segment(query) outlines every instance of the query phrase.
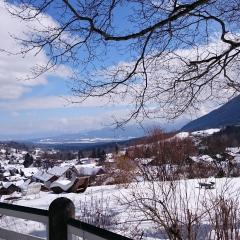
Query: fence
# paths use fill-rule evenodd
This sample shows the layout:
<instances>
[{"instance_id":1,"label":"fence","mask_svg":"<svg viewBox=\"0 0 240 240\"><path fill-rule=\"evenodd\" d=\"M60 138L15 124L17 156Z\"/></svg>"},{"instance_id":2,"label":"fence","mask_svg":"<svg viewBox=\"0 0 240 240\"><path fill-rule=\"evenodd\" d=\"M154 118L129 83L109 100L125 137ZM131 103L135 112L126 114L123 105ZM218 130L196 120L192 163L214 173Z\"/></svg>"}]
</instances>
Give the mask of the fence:
<instances>
[{"instance_id":1,"label":"fence","mask_svg":"<svg viewBox=\"0 0 240 240\"><path fill-rule=\"evenodd\" d=\"M47 240L73 240L77 239L86 240L131 240L131 239L117 234L94 226L80 221L75 219L75 207L71 200L62 197L54 200L50 205L48 210L37 209L33 208L15 205L4 203L0 203L0 214L8 216L40 222L46 225ZM15 239L20 240L42 240L46 238L43 238L34 236L17 232L0 227L0 239L11 240Z\"/></svg>"}]
</instances>

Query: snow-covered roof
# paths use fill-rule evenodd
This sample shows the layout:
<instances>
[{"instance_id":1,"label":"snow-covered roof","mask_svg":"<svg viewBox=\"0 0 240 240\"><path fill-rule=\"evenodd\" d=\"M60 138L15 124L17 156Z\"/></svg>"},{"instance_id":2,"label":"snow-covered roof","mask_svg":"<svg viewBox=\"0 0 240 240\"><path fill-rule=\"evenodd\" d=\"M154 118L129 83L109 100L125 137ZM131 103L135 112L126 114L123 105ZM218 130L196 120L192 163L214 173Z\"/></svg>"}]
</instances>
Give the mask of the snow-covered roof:
<instances>
[{"instance_id":1,"label":"snow-covered roof","mask_svg":"<svg viewBox=\"0 0 240 240\"><path fill-rule=\"evenodd\" d=\"M29 179L27 180L21 184L18 185L20 188L24 190L25 188L26 190L31 181L31 179Z\"/></svg>"},{"instance_id":2,"label":"snow-covered roof","mask_svg":"<svg viewBox=\"0 0 240 240\"><path fill-rule=\"evenodd\" d=\"M80 175L84 175L91 176L96 175L102 168L103 170L102 166L96 166L96 164L83 164L81 165L75 165L75 167L78 171Z\"/></svg>"},{"instance_id":3,"label":"snow-covered roof","mask_svg":"<svg viewBox=\"0 0 240 240\"><path fill-rule=\"evenodd\" d=\"M214 128L210 129L203 130L197 131L195 131L191 133L192 135L201 136L212 135L212 134L220 131L222 129L217 128Z\"/></svg>"},{"instance_id":4,"label":"snow-covered roof","mask_svg":"<svg viewBox=\"0 0 240 240\"><path fill-rule=\"evenodd\" d=\"M67 179L60 180L60 179L54 182L50 185L50 188L57 187L59 187L65 191L66 191L74 184L75 180L74 177L71 181L69 180L65 180Z\"/></svg>"},{"instance_id":5,"label":"snow-covered roof","mask_svg":"<svg viewBox=\"0 0 240 240\"><path fill-rule=\"evenodd\" d=\"M179 132L181 133L177 133L175 136L178 138L183 139L189 137L189 132Z\"/></svg>"},{"instance_id":6,"label":"snow-covered roof","mask_svg":"<svg viewBox=\"0 0 240 240\"><path fill-rule=\"evenodd\" d=\"M56 180L55 183L59 183L63 185L66 185L70 183L72 181L65 179L58 179L60 180Z\"/></svg>"},{"instance_id":7,"label":"snow-covered roof","mask_svg":"<svg viewBox=\"0 0 240 240\"><path fill-rule=\"evenodd\" d=\"M20 187L24 184L24 180L22 179L16 182L15 183L16 186Z\"/></svg>"},{"instance_id":8,"label":"snow-covered roof","mask_svg":"<svg viewBox=\"0 0 240 240\"><path fill-rule=\"evenodd\" d=\"M203 155L201 156L190 156L189 158L193 160L195 162L209 162L210 163L214 161L213 158L212 158L208 155Z\"/></svg>"},{"instance_id":9,"label":"snow-covered roof","mask_svg":"<svg viewBox=\"0 0 240 240\"><path fill-rule=\"evenodd\" d=\"M14 166L10 166L6 167L6 170L16 170L16 167Z\"/></svg>"},{"instance_id":10,"label":"snow-covered roof","mask_svg":"<svg viewBox=\"0 0 240 240\"><path fill-rule=\"evenodd\" d=\"M226 148L227 152L234 154L238 153L239 151L240 153L240 147L233 147L229 148Z\"/></svg>"},{"instance_id":11,"label":"snow-covered roof","mask_svg":"<svg viewBox=\"0 0 240 240\"><path fill-rule=\"evenodd\" d=\"M77 162L75 159L74 161L70 161L64 162L59 165L62 167L70 167L74 166Z\"/></svg>"},{"instance_id":12,"label":"snow-covered roof","mask_svg":"<svg viewBox=\"0 0 240 240\"><path fill-rule=\"evenodd\" d=\"M17 181L22 179L22 176L19 174L17 174L13 176L5 177L9 180L7 181Z\"/></svg>"},{"instance_id":13,"label":"snow-covered roof","mask_svg":"<svg viewBox=\"0 0 240 240\"><path fill-rule=\"evenodd\" d=\"M55 166L47 171L49 172L47 173L57 176L61 176L70 168L69 166L65 166L61 167L59 166Z\"/></svg>"},{"instance_id":14,"label":"snow-covered roof","mask_svg":"<svg viewBox=\"0 0 240 240\"><path fill-rule=\"evenodd\" d=\"M82 163L91 164L96 163L96 158L81 158L80 160Z\"/></svg>"},{"instance_id":15,"label":"snow-covered roof","mask_svg":"<svg viewBox=\"0 0 240 240\"><path fill-rule=\"evenodd\" d=\"M48 173L44 171L39 171L33 175L34 178L39 180L45 182L51 179L54 175Z\"/></svg>"},{"instance_id":16,"label":"snow-covered roof","mask_svg":"<svg viewBox=\"0 0 240 240\"><path fill-rule=\"evenodd\" d=\"M5 149L1 149L1 151L0 149L1 153L5 154L6 152L6 150Z\"/></svg>"},{"instance_id":17,"label":"snow-covered roof","mask_svg":"<svg viewBox=\"0 0 240 240\"><path fill-rule=\"evenodd\" d=\"M195 162L198 162L200 160L195 156L189 156L189 160L190 159Z\"/></svg>"},{"instance_id":18,"label":"snow-covered roof","mask_svg":"<svg viewBox=\"0 0 240 240\"><path fill-rule=\"evenodd\" d=\"M9 171L7 171L2 174L4 175L2 176L7 177L11 175Z\"/></svg>"},{"instance_id":19,"label":"snow-covered roof","mask_svg":"<svg viewBox=\"0 0 240 240\"><path fill-rule=\"evenodd\" d=\"M23 173L25 177L31 177L32 176L39 171L38 168L34 167L30 167L32 168L22 168L21 170Z\"/></svg>"},{"instance_id":20,"label":"snow-covered roof","mask_svg":"<svg viewBox=\"0 0 240 240\"><path fill-rule=\"evenodd\" d=\"M214 161L213 158L212 158L208 155L203 155L198 158L202 161L209 162L213 162Z\"/></svg>"},{"instance_id":21,"label":"snow-covered roof","mask_svg":"<svg viewBox=\"0 0 240 240\"><path fill-rule=\"evenodd\" d=\"M7 189L8 188L12 185L13 185L17 186L12 182L2 182L3 187Z\"/></svg>"},{"instance_id":22,"label":"snow-covered roof","mask_svg":"<svg viewBox=\"0 0 240 240\"><path fill-rule=\"evenodd\" d=\"M142 164L146 164L144 165L148 164L153 161L153 158L137 158L136 161Z\"/></svg>"},{"instance_id":23,"label":"snow-covered roof","mask_svg":"<svg viewBox=\"0 0 240 240\"><path fill-rule=\"evenodd\" d=\"M240 163L240 154L237 154L234 159L236 162L236 163Z\"/></svg>"}]
</instances>

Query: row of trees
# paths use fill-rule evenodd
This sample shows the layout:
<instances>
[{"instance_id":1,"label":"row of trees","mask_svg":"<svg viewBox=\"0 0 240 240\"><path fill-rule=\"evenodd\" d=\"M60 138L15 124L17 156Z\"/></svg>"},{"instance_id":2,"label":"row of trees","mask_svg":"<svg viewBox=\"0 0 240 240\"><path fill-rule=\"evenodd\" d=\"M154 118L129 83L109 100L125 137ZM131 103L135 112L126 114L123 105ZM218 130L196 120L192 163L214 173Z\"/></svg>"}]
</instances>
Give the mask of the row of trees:
<instances>
[{"instance_id":1,"label":"row of trees","mask_svg":"<svg viewBox=\"0 0 240 240\"><path fill-rule=\"evenodd\" d=\"M94 158L99 158L99 162L102 163L106 160L106 153L104 149L96 148L98 149L93 149L90 155L89 156L89 157Z\"/></svg>"},{"instance_id":2,"label":"row of trees","mask_svg":"<svg viewBox=\"0 0 240 240\"><path fill-rule=\"evenodd\" d=\"M236 127L228 127L220 132L211 136L202 138L202 142L200 142L200 148L204 143L206 148L198 150L199 141L195 142L190 137L184 138L175 137L173 133L166 133L157 127L150 130L148 136L127 149L125 156L121 156L117 157L117 166L119 173L117 176L117 182L128 183L133 181L136 176L141 175L146 179L165 180L173 180L185 178L189 179L200 178L232 176L233 177L239 176L240 171L239 168L232 157L226 153L226 147L239 146L239 144L233 145L233 143L236 143L240 128ZM199 154L209 154L213 158L212 162L207 162L203 160L195 161L194 157L199 156Z\"/></svg>"},{"instance_id":3,"label":"row of trees","mask_svg":"<svg viewBox=\"0 0 240 240\"><path fill-rule=\"evenodd\" d=\"M128 149L127 154L131 159L140 158L154 158L152 164L156 165L169 164L175 164L180 165L184 164L186 159L190 156L197 154L197 149L192 139L190 138L184 138L182 139L177 137L173 137L175 133L165 133L162 129L158 128L154 128L149 131L148 135L145 140L143 140L138 144Z\"/></svg>"},{"instance_id":4,"label":"row of trees","mask_svg":"<svg viewBox=\"0 0 240 240\"><path fill-rule=\"evenodd\" d=\"M52 153L44 152L42 156L41 157L45 159L60 160L69 160L76 159L76 157L79 161L82 158L86 157L95 158L100 158L102 162L103 161L106 159L106 153L104 149L98 148L93 148L91 151L87 150L84 151L80 149L77 152L73 151L59 151Z\"/></svg>"},{"instance_id":5,"label":"row of trees","mask_svg":"<svg viewBox=\"0 0 240 240\"><path fill-rule=\"evenodd\" d=\"M216 154L223 153L225 152L227 147L239 147L240 145L240 127L238 126L227 126L219 132L215 133L214 134L203 139L202 143L205 147L206 145L205 153L212 154Z\"/></svg>"}]
</instances>

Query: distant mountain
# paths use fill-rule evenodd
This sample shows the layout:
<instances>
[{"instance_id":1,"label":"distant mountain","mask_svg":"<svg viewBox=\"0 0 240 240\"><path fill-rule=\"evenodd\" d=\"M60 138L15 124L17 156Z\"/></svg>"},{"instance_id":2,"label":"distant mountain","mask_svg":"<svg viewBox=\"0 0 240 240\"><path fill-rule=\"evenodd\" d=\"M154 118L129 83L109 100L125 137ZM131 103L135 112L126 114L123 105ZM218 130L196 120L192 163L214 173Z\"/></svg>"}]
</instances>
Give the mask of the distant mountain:
<instances>
[{"instance_id":1,"label":"distant mountain","mask_svg":"<svg viewBox=\"0 0 240 240\"><path fill-rule=\"evenodd\" d=\"M219 128L227 126L238 125L240 124L240 95L239 95L228 102L219 108L195 120L194 120L182 127L181 131L189 131L189 132L208 129L213 128Z\"/></svg>"},{"instance_id":2,"label":"distant mountain","mask_svg":"<svg viewBox=\"0 0 240 240\"><path fill-rule=\"evenodd\" d=\"M66 134L62 134L58 136L53 137L49 137L34 139L30 140L33 142L40 143L52 144L69 143L89 143L104 142L121 141L144 136L145 134L143 129L136 126L127 126L126 128L122 129L104 128L97 130L88 131L77 133Z\"/></svg>"}]
</instances>

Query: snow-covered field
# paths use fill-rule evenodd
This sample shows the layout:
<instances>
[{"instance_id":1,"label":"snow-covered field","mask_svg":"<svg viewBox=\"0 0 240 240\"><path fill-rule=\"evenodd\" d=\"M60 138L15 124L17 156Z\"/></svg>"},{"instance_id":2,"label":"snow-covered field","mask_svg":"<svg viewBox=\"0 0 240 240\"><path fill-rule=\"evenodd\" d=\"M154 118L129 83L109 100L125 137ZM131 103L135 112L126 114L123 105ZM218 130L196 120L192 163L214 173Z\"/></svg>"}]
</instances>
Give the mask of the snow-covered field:
<instances>
[{"instance_id":1,"label":"snow-covered field","mask_svg":"<svg viewBox=\"0 0 240 240\"><path fill-rule=\"evenodd\" d=\"M208 214L206 214L206 205L210 206L218 196L223 196L227 199L239 199L240 178L234 178L230 179L224 178L219 179L214 179L215 183L214 189L209 189L199 188L199 182L211 181L206 179L196 180L183 180L172 183L166 182L147 182L133 183L126 188L123 186L111 186L89 187L84 193L78 194L72 193L54 194L50 192L41 192L39 196L29 196L14 202L14 204L31 207L44 209L48 209L51 202L58 197L66 197L72 200L76 208L76 217L81 219L88 210L93 216L97 214L99 210L103 211L107 218L110 217L109 222L112 222L114 226L108 228L119 233L131 236L135 233L137 239L137 235L143 235L143 239L166 239L166 235L162 233L158 226L149 220L150 215L147 212L141 211L141 205L140 207L130 201L135 200L140 198L145 199L151 199L143 203L154 204L158 205L160 201L165 201L170 210L173 214L177 212L183 219L186 208L195 214L205 214L203 221L208 224ZM24 232L42 237L46 236L45 228L42 224L18 219L13 219L9 217L2 217L0 222L1 226L17 231ZM175 192L166 196L165 194L173 183ZM161 211L161 206L159 206L158 210ZM197 238L200 239L211 239L209 238ZM139 221L142 224L138 225ZM153 201L151 200L157 198Z\"/></svg>"}]
</instances>

